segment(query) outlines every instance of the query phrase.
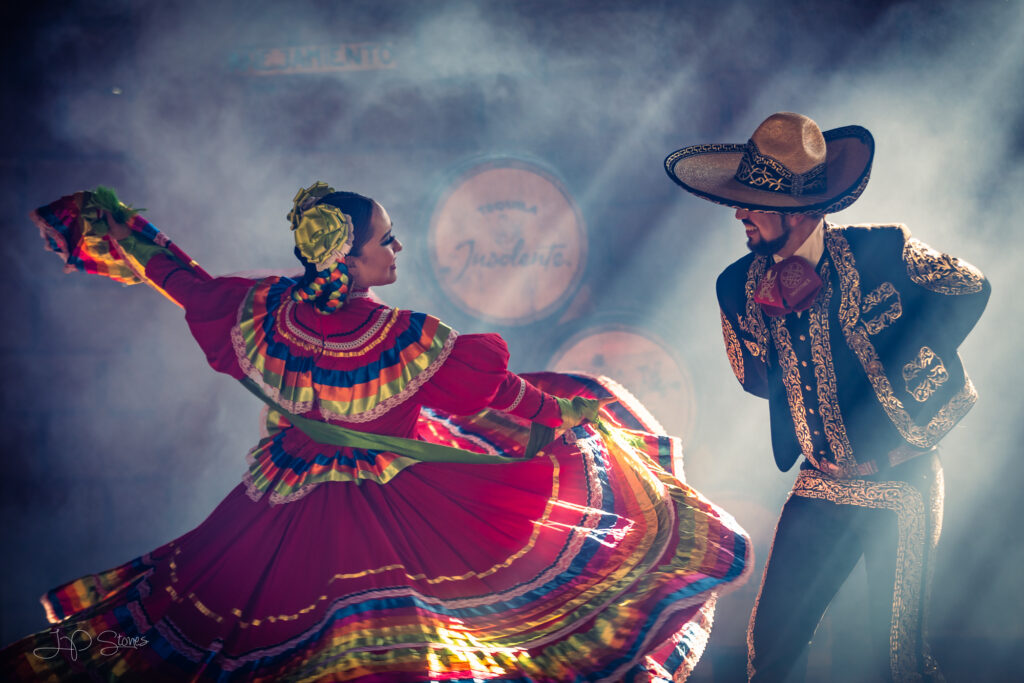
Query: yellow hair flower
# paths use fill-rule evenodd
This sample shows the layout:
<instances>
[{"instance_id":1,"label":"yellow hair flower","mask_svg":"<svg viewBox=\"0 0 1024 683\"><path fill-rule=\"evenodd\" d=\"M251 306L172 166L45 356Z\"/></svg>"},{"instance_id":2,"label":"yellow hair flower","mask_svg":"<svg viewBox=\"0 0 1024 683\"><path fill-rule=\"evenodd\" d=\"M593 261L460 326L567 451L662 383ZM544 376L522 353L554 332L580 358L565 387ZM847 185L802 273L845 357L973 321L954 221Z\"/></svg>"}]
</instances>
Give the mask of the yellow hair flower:
<instances>
[{"instance_id":1,"label":"yellow hair flower","mask_svg":"<svg viewBox=\"0 0 1024 683\"><path fill-rule=\"evenodd\" d=\"M296 245L303 258L320 270L324 270L332 263L343 259L350 251L353 243L354 229L352 218L333 205L327 204L315 204L318 200L335 191L326 184L318 181L308 188L300 189L294 199L294 206L288 217L292 225Z\"/></svg>"}]
</instances>

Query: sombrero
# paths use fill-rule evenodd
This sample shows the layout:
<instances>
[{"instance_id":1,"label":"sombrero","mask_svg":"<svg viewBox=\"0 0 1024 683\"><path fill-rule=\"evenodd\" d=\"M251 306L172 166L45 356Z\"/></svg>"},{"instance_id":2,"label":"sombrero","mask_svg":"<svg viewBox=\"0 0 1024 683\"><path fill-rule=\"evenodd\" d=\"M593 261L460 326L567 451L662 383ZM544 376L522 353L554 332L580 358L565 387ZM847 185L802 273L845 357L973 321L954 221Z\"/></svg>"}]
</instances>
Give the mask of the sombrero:
<instances>
[{"instance_id":1,"label":"sombrero","mask_svg":"<svg viewBox=\"0 0 1024 683\"><path fill-rule=\"evenodd\" d=\"M701 144L677 150L665 159L665 168L669 176L686 190L710 201L738 208L781 213L832 213L848 207L861 195L868 181L874 152L874 141L868 130L859 126L848 126L823 132L813 120L800 114L780 111L763 121L746 144Z\"/></svg>"}]
</instances>

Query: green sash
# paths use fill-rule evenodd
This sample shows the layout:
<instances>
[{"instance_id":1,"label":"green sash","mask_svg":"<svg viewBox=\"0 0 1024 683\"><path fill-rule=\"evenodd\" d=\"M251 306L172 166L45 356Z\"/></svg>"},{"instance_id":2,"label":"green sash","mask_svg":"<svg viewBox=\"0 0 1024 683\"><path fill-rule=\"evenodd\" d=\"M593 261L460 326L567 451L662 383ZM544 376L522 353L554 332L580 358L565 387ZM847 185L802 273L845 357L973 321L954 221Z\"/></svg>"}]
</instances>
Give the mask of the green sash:
<instances>
[{"instance_id":1,"label":"green sash","mask_svg":"<svg viewBox=\"0 0 1024 683\"><path fill-rule=\"evenodd\" d=\"M247 389L275 411L285 416L287 420L316 442L326 444L371 450L392 452L423 462L469 463L474 464L498 464L522 462L535 456L540 449L552 440L555 430L534 423L531 428L530 440L523 458L512 458L504 456L478 453L418 440L359 431L328 423L301 417L287 412L263 393L255 382L248 378L242 378L241 382Z\"/></svg>"}]
</instances>

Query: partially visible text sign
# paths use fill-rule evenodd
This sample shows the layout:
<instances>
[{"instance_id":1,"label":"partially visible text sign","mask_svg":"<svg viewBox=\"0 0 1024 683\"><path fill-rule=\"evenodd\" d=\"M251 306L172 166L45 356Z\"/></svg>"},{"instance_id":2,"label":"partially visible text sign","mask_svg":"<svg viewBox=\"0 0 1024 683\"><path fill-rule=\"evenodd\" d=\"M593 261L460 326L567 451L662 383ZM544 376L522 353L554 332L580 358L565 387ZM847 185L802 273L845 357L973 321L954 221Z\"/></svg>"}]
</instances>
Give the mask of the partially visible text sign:
<instances>
[{"instance_id":1,"label":"partially visible text sign","mask_svg":"<svg viewBox=\"0 0 1024 683\"><path fill-rule=\"evenodd\" d=\"M395 68L396 64L392 43L363 42L329 45L299 46L255 49L233 53L229 59L232 71L255 75L277 75L387 69Z\"/></svg>"}]
</instances>

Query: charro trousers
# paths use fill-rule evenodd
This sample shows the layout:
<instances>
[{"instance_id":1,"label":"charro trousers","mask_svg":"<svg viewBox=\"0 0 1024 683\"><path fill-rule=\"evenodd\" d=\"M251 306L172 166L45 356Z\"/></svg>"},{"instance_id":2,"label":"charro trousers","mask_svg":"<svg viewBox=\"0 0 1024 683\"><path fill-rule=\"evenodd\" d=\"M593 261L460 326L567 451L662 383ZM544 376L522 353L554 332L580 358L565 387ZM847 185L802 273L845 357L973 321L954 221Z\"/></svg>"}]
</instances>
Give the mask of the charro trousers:
<instances>
[{"instance_id":1,"label":"charro trousers","mask_svg":"<svg viewBox=\"0 0 1024 683\"><path fill-rule=\"evenodd\" d=\"M783 681L811 638L826 608L863 555L867 572L869 640L876 656L863 658L874 663L875 671L862 673L880 681L930 681L943 680L926 644L925 630L932 555L940 534L943 493L942 471L937 452L920 456L871 479L836 479L814 470L802 470L781 514L748 629L748 675L750 682Z\"/></svg>"}]
</instances>

